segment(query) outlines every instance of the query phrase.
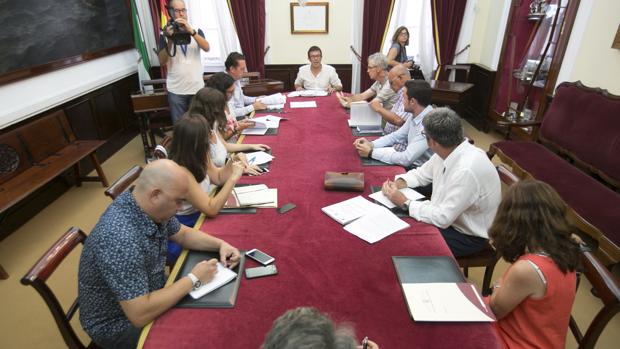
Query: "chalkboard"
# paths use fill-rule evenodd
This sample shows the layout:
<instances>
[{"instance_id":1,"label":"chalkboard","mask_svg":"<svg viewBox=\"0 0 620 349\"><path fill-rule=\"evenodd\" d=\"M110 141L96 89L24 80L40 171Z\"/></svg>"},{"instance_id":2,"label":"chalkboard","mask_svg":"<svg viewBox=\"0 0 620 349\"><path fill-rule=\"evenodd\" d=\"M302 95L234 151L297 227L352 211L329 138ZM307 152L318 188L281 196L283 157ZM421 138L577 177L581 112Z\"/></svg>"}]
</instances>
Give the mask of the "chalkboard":
<instances>
[{"instance_id":1,"label":"chalkboard","mask_svg":"<svg viewBox=\"0 0 620 349\"><path fill-rule=\"evenodd\" d=\"M48 70L58 69L91 58L119 51L133 46L131 14L126 0L0 0L0 23L2 27L0 31L0 83L26 77ZM46 70L45 65L49 66Z\"/></svg>"}]
</instances>

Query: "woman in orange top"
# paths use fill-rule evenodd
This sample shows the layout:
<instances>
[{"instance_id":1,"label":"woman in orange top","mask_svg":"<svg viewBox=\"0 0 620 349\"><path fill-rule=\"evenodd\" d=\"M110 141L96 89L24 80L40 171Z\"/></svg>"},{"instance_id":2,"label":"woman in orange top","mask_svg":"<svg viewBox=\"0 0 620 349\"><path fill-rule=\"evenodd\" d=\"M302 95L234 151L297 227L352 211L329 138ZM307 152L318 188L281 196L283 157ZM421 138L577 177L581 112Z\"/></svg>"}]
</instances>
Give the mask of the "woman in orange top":
<instances>
[{"instance_id":1,"label":"woman in orange top","mask_svg":"<svg viewBox=\"0 0 620 349\"><path fill-rule=\"evenodd\" d=\"M579 260L579 245L571 235L574 230L567 218L568 208L556 191L542 181L526 180L516 184L509 188L499 207L494 221L489 231L490 240L500 256L512 264L499 282L495 286L489 301L492 310L498 319L497 329L506 348L564 348L571 310L576 290L576 270Z\"/></svg>"}]
</instances>

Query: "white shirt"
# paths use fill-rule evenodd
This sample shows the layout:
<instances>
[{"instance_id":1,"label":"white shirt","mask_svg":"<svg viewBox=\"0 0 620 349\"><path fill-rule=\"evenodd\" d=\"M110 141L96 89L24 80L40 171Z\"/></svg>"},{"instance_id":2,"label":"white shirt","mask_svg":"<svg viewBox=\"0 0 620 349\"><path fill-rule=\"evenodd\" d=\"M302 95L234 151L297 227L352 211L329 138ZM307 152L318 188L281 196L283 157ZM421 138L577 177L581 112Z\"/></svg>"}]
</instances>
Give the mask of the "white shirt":
<instances>
[{"instance_id":1,"label":"white shirt","mask_svg":"<svg viewBox=\"0 0 620 349\"><path fill-rule=\"evenodd\" d=\"M234 82L235 87L231 101L232 100L233 109L230 111L236 116L242 116L250 113L255 110L252 104L256 101L256 97L245 96L242 89L240 79Z\"/></svg>"},{"instance_id":2,"label":"white shirt","mask_svg":"<svg viewBox=\"0 0 620 349\"><path fill-rule=\"evenodd\" d=\"M426 185L432 182L433 186L431 201L411 201L409 208L409 213L414 219L434 225L440 228L446 228L451 225L460 232L469 235L488 238L488 230L492 222L501 199L501 189L499 177L495 168L484 151L470 144L466 140L458 146L451 153L445 160L435 154L424 165L395 178L401 178L407 182L407 186L413 188Z\"/></svg>"},{"instance_id":3,"label":"white shirt","mask_svg":"<svg viewBox=\"0 0 620 349\"><path fill-rule=\"evenodd\" d=\"M336 72L335 68L329 65L322 64L321 70L318 75L315 76L311 70L311 65L309 64L300 67L294 84L298 85L307 90L327 90L330 86L335 88L343 86Z\"/></svg>"},{"instance_id":4,"label":"white shirt","mask_svg":"<svg viewBox=\"0 0 620 349\"><path fill-rule=\"evenodd\" d=\"M174 94L187 95L193 95L199 90L204 87L203 70L200 53L201 49L198 45L194 38L191 38L191 42L187 45L185 55L180 45L176 45L176 56L170 57L167 63L167 70L166 89ZM199 29L198 35L204 36Z\"/></svg>"},{"instance_id":5,"label":"white shirt","mask_svg":"<svg viewBox=\"0 0 620 349\"><path fill-rule=\"evenodd\" d=\"M405 167L409 167L413 165L420 166L428 160L434 153L429 149L426 137L422 134L423 128L422 121L427 114L434 109L429 105L414 118L408 118L403 126L394 132L386 135L372 142L373 144L372 158L391 164L397 164ZM401 152L396 151L392 146L397 143L407 143L406 149Z\"/></svg>"}]
</instances>

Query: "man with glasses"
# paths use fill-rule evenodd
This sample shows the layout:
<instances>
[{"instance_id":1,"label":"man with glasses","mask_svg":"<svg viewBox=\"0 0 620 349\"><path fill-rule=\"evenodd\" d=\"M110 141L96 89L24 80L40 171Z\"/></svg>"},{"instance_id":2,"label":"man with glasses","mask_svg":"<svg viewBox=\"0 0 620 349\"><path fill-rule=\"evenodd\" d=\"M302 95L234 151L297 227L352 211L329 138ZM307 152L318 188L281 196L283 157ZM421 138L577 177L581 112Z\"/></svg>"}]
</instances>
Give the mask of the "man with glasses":
<instances>
[{"instance_id":1,"label":"man with glasses","mask_svg":"<svg viewBox=\"0 0 620 349\"><path fill-rule=\"evenodd\" d=\"M160 37L160 50L158 54L161 66L167 66L167 72L166 87L170 111L173 122L176 122L187 110L192 97L200 88L204 87L203 72L203 68L200 56L200 50L207 52L209 51L209 44L204 37L204 32L200 29L197 30L192 28L187 19L187 10L183 0L171 0L168 5L170 10L174 16L174 20L180 27L191 35L190 42L188 45L175 45L172 39L173 29L172 25L168 25L164 28Z\"/></svg>"},{"instance_id":2,"label":"man with glasses","mask_svg":"<svg viewBox=\"0 0 620 349\"><path fill-rule=\"evenodd\" d=\"M321 63L322 57L322 50L317 46L312 46L308 51L308 59L311 64L300 66L295 83L295 90L317 90L326 91L329 93L342 90L342 84L335 69L329 65L324 65Z\"/></svg>"},{"instance_id":3,"label":"man with glasses","mask_svg":"<svg viewBox=\"0 0 620 349\"><path fill-rule=\"evenodd\" d=\"M427 115L422 122L429 147L435 154L423 165L402 175L397 175L394 181L387 181L383 184L382 191L392 202L405 210L415 219L438 227L449 248L455 257L466 256L480 251L488 246L488 230L492 222L501 199L501 188L498 174L494 166L484 151L472 145L465 139L460 117L449 108L436 108ZM432 194L430 200L420 201L409 201L399 190L406 187L415 188L424 188L432 184Z\"/></svg>"},{"instance_id":4,"label":"man with glasses","mask_svg":"<svg viewBox=\"0 0 620 349\"><path fill-rule=\"evenodd\" d=\"M412 116L407 119L402 127L396 131L371 142L364 138L359 138L353 143L357 150L360 156L376 159L390 164L394 164L409 168L420 166L428 160L433 154L429 148L426 140L423 134L424 129L422 123L427 114L434 109L430 106L432 90L428 82L421 80L409 80L404 83L403 92L403 107L405 112L409 112ZM399 65L392 69L390 73L395 80L395 76L399 71L397 67L401 67L406 71L403 65ZM406 143L406 148L402 151L397 151L395 145L400 143Z\"/></svg>"},{"instance_id":5,"label":"man with glasses","mask_svg":"<svg viewBox=\"0 0 620 349\"><path fill-rule=\"evenodd\" d=\"M367 71L370 78L376 82L371 87L362 93L347 97L343 96L340 92L337 96L344 107L349 107L351 102L368 100L372 98L382 104L384 108L391 109L395 102L396 102L397 96L390 86L387 75L387 57L381 53L374 53L368 57L368 62Z\"/></svg>"}]
</instances>

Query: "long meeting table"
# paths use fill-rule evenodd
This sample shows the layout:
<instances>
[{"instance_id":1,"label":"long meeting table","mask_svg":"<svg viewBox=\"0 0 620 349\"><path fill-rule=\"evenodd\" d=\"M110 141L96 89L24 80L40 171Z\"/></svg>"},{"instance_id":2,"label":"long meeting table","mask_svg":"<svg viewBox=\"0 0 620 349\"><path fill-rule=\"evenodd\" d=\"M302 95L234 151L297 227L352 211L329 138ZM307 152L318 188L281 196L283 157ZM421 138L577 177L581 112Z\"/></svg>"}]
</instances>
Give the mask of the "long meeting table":
<instances>
[{"instance_id":1,"label":"long meeting table","mask_svg":"<svg viewBox=\"0 0 620 349\"><path fill-rule=\"evenodd\" d=\"M354 139L347 123L348 116L333 94L325 97L307 98L301 97L289 98L282 114L272 114L288 119L281 121L277 136L247 136L243 143L264 143L270 145L275 158L271 164L269 173L254 177L244 176L239 183L264 184L278 189L278 207L292 202L298 207L284 214L277 213L275 209L259 209L256 214L227 214L204 220L199 229L225 240L240 249L258 248L275 257L278 275L249 280L242 276L235 307L226 309L174 308L161 315L143 335L141 346L145 348L259 348L275 319L289 309L301 306L312 306L329 314L337 323L346 322L354 327L359 342L365 335L384 348L497 348L500 344L490 323L415 323L410 315L390 256L452 256L436 227L405 217L410 227L371 245L344 230L342 226L321 211L322 207L362 194L367 197L371 187L405 171L399 166L363 166L352 144ZM322 187L325 171L365 172L365 193L327 191ZM289 101L316 101L317 108L291 109ZM259 266L257 262L247 259L244 268Z\"/></svg>"}]
</instances>

